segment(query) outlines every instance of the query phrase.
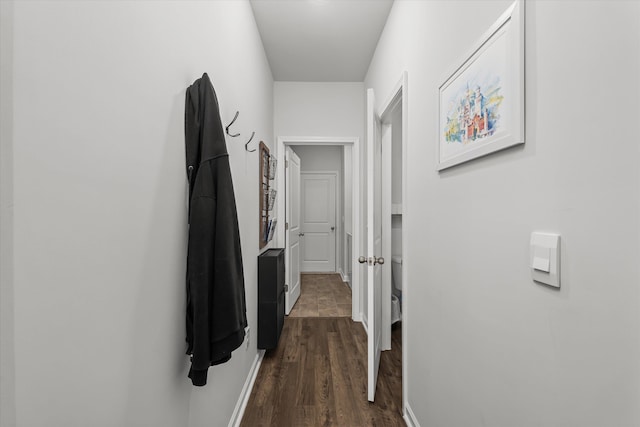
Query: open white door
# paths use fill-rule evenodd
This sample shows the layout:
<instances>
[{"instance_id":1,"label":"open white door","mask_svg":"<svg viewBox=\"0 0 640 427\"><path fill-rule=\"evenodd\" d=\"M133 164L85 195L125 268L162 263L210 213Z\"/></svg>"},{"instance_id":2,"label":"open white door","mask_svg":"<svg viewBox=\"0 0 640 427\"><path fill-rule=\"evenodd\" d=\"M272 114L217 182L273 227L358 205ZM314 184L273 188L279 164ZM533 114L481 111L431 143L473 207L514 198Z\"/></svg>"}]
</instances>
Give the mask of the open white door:
<instances>
[{"instance_id":1,"label":"open white door","mask_svg":"<svg viewBox=\"0 0 640 427\"><path fill-rule=\"evenodd\" d=\"M381 353L382 309L381 295L382 291L382 264L386 261L382 257L382 211L381 194L382 190L381 167L381 152L382 148L380 130L380 120L375 111L373 89L368 89L367 94L367 256L364 261L361 257L360 262L366 262L367 274L367 303L368 355L368 401L374 401Z\"/></svg>"},{"instance_id":2,"label":"open white door","mask_svg":"<svg viewBox=\"0 0 640 427\"><path fill-rule=\"evenodd\" d=\"M285 295L285 313L288 315L295 304L301 293L300 280L300 236L301 232L300 223L300 210L301 206L300 189L300 159L297 155L290 147L286 147L285 155L286 175L285 179L286 193L286 204L287 240L285 252L285 266L287 273L287 285Z\"/></svg>"}]
</instances>

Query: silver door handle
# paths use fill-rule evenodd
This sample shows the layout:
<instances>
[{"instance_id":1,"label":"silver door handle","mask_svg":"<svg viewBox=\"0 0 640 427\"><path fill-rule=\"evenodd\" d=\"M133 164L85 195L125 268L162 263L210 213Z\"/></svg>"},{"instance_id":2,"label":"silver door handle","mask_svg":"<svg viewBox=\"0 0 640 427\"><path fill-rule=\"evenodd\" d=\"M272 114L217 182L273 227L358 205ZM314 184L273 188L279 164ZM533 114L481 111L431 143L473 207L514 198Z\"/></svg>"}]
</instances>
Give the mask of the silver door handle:
<instances>
[{"instance_id":1,"label":"silver door handle","mask_svg":"<svg viewBox=\"0 0 640 427\"><path fill-rule=\"evenodd\" d=\"M358 257L358 262L364 264L362 263L367 263L370 265L374 265L378 264L382 265L385 261L383 257L376 257L366 258L363 256Z\"/></svg>"},{"instance_id":2,"label":"silver door handle","mask_svg":"<svg viewBox=\"0 0 640 427\"><path fill-rule=\"evenodd\" d=\"M302 237L306 234L302 233L299 233L298 236L300 237Z\"/></svg>"}]
</instances>

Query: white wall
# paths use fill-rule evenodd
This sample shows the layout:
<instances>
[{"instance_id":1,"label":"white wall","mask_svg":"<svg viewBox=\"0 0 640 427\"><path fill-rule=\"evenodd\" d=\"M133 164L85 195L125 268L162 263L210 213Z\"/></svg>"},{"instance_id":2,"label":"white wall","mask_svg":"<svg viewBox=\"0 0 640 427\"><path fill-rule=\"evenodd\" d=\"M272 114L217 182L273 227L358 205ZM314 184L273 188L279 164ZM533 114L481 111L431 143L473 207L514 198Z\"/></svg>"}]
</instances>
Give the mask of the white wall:
<instances>
[{"instance_id":1,"label":"white wall","mask_svg":"<svg viewBox=\"0 0 640 427\"><path fill-rule=\"evenodd\" d=\"M303 146L293 145L291 147L300 158L301 162L300 172L335 171L339 173L339 176L342 176L342 169L343 167L342 156L343 146L328 146L324 147L320 146Z\"/></svg>"},{"instance_id":2,"label":"white wall","mask_svg":"<svg viewBox=\"0 0 640 427\"><path fill-rule=\"evenodd\" d=\"M365 95L363 83L344 83L274 82L274 131L277 136L327 136L359 137L363 140L364 133Z\"/></svg>"},{"instance_id":3,"label":"white wall","mask_svg":"<svg viewBox=\"0 0 640 427\"><path fill-rule=\"evenodd\" d=\"M249 324L256 333L257 181L258 155L245 153L242 139L256 130L256 139L269 139L273 133L272 79L248 1L184 2L35 1L14 3L13 38L13 185L14 215L15 408L19 426L226 426L257 352L253 335L250 349L239 348L227 364L210 368L208 386L194 389L187 377L189 362L185 349L186 180L184 158L184 104L186 87L207 71L220 99L222 121L228 122L237 108L241 112L235 128L244 137L228 141L241 232Z\"/></svg>"},{"instance_id":4,"label":"white wall","mask_svg":"<svg viewBox=\"0 0 640 427\"><path fill-rule=\"evenodd\" d=\"M408 317L408 377L408 401L421 426L442 425L628 427L640 425L639 390L639 238L640 164L636 126L640 112L640 2L526 2L526 144L440 173L436 172L437 89L444 75L511 2L507 1L395 1L366 78L366 86L375 88L378 100L385 100L404 69L409 72L408 185L404 219L408 240L408 292L404 296ZM530 232L538 230L559 232L562 236L562 288L557 291L532 282L528 265Z\"/></svg>"},{"instance_id":5,"label":"white wall","mask_svg":"<svg viewBox=\"0 0 640 427\"><path fill-rule=\"evenodd\" d=\"M1 1L0 6L0 397L0 426L10 427L15 426L15 390L14 341L13 286L13 147L12 143L13 127L13 114L12 110L13 98L13 2Z\"/></svg>"}]
</instances>

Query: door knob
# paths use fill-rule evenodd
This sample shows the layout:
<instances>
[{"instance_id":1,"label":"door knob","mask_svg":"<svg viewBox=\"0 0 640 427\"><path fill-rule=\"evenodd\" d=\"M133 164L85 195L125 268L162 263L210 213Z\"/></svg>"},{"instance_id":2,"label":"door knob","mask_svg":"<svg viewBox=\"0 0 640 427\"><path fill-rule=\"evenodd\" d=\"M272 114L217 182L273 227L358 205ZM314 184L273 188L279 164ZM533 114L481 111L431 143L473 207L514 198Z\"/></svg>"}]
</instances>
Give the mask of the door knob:
<instances>
[{"instance_id":1,"label":"door knob","mask_svg":"<svg viewBox=\"0 0 640 427\"><path fill-rule=\"evenodd\" d=\"M335 229L335 228L333 225L330 229L332 230L330 231L334 231Z\"/></svg>"},{"instance_id":2,"label":"door knob","mask_svg":"<svg viewBox=\"0 0 640 427\"><path fill-rule=\"evenodd\" d=\"M361 263L361 264L366 262L367 261L365 257L364 256L360 256L358 259L358 262Z\"/></svg>"},{"instance_id":3,"label":"door knob","mask_svg":"<svg viewBox=\"0 0 640 427\"><path fill-rule=\"evenodd\" d=\"M382 264L380 265L384 264L384 258L382 257L375 258L374 256L374 266L377 262L377 264Z\"/></svg>"},{"instance_id":4,"label":"door knob","mask_svg":"<svg viewBox=\"0 0 640 427\"><path fill-rule=\"evenodd\" d=\"M300 237L302 237L306 234L302 233L299 233L298 236Z\"/></svg>"}]
</instances>

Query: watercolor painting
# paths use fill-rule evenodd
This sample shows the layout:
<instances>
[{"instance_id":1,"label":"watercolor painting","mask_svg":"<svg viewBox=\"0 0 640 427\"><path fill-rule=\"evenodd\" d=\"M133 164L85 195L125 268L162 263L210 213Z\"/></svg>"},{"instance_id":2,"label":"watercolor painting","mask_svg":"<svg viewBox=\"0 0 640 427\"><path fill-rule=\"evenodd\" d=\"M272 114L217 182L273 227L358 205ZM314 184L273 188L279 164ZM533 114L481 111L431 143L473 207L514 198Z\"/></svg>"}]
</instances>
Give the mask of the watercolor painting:
<instances>
[{"instance_id":1,"label":"watercolor painting","mask_svg":"<svg viewBox=\"0 0 640 427\"><path fill-rule=\"evenodd\" d=\"M463 89L453 95L446 115L446 124L444 128L444 138L447 143L458 143L467 144L494 134L500 125L500 107L504 98L500 76L494 76L489 80L481 82L473 81L468 81Z\"/></svg>"},{"instance_id":2,"label":"watercolor painting","mask_svg":"<svg viewBox=\"0 0 640 427\"><path fill-rule=\"evenodd\" d=\"M522 28L524 13L520 1L516 1L487 31L475 44L468 55L452 67L452 71L439 87L438 147L439 153L437 169L441 170L524 142L524 40Z\"/></svg>"}]
</instances>

